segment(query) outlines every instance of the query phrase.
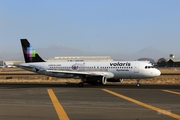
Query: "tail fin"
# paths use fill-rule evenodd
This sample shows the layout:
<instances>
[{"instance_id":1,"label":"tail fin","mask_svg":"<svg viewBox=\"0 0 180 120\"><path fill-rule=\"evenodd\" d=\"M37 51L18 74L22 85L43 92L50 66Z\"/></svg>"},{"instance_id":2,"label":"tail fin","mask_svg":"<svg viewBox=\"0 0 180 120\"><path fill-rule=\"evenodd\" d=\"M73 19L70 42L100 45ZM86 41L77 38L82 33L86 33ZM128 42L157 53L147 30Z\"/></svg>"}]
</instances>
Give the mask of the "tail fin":
<instances>
[{"instance_id":1,"label":"tail fin","mask_svg":"<svg viewBox=\"0 0 180 120\"><path fill-rule=\"evenodd\" d=\"M24 56L25 61L26 63L35 62L45 62L38 54L30 44L27 39L21 39L21 43Z\"/></svg>"}]
</instances>

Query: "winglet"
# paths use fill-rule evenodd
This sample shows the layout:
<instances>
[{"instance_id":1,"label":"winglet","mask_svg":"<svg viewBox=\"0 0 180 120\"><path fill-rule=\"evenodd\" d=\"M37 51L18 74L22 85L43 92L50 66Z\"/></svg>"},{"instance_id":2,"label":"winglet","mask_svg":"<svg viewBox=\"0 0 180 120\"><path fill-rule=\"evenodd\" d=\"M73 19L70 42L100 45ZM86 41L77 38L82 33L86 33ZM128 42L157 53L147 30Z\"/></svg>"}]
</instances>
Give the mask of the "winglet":
<instances>
[{"instance_id":1,"label":"winglet","mask_svg":"<svg viewBox=\"0 0 180 120\"><path fill-rule=\"evenodd\" d=\"M30 44L27 39L21 39L21 43L24 56L25 61L26 63L35 62L45 62L38 54Z\"/></svg>"}]
</instances>

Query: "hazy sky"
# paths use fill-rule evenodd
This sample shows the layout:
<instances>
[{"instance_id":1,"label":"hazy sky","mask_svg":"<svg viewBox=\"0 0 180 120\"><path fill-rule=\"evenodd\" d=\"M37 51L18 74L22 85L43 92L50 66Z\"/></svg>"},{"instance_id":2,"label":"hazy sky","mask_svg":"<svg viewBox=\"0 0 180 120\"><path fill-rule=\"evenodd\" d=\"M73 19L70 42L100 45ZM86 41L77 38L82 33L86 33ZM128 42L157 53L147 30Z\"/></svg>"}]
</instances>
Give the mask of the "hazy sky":
<instances>
[{"instance_id":1,"label":"hazy sky","mask_svg":"<svg viewBox=\"0 0 180 120\"><path fill-rule=\"evenodd\" d=\"M67 46L73 48L77 48L84 51L104 53L122 53L126 54L136 52L146 47L152 46L166 53L172 53L180 55L180 0L0 0L0 53L9 52L15 52L13 53L21 52L20 38L27 38L32 44L34 48L46 48L51 45L58 44Z\"/></svg>"}]
</instances>

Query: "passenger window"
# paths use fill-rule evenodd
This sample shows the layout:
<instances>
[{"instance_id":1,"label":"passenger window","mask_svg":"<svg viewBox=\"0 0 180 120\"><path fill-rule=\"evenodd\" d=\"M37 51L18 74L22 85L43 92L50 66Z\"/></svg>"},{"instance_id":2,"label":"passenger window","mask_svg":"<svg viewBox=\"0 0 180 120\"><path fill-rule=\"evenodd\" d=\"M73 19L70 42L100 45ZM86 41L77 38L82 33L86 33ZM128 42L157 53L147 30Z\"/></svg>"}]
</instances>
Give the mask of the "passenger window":
<instances>
[{"instance_id":1,"label":"passenger window","mask_svg":"<svg viewBox=\"0 0 180 120\"><path fill-rule=\"evenodd\" d=\"M147 66L145 66L145 69L147 69Z\"/></svg>"}]
</instances>

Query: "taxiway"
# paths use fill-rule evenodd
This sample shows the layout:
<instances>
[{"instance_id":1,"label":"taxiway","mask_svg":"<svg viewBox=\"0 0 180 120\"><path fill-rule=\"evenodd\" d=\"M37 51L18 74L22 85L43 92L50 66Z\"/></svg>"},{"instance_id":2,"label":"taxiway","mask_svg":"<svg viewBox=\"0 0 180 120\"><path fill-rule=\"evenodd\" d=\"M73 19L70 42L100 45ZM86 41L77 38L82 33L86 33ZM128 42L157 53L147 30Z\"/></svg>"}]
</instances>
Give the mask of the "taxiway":
<instances>
[{"instance_id":1,"label":"taxiway","mask_svg":"<svg viewBox=\"0 0 180 120\"><path fill-rule=\"evenodd\" d=\"M102 86L87 86L83 88L78 88L76 84L43 84L39 83L23 84L8 84L0 84L0 119L3 120L42 120L69 120L67 119L76 120L145 120L169 120L180 119L180 85L144 85L139 88L133 85L116 85L114 84ZM152 106L155 109L151 109Z\"/></svg>"}]
</instances>

